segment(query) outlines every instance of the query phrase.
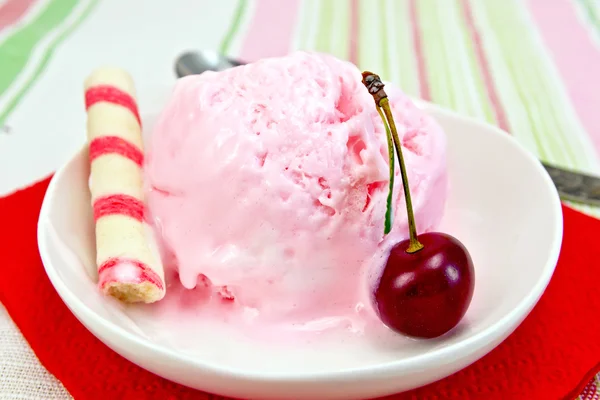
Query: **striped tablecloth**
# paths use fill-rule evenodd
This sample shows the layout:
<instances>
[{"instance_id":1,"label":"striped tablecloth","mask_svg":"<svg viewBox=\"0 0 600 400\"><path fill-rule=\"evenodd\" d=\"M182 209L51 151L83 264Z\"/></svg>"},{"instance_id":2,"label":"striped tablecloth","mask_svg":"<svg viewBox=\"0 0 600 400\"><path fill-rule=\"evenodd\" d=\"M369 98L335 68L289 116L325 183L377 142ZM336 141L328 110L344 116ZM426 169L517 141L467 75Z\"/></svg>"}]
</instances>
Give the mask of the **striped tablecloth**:
<instances>
[{"instance_id":1,"label":"striped tablecloth","mask_svg":"<svg viewBox=\"0 0 600 400\"><path fill-rule=\"evenodd\" d=\"M184 49L213 48L248 61L301 49L327 52L356 63L360 68L374 70L387 79L398 83L408 94L426 99L506 129L539 158L562 166L600 174L600 0L285 0L171 0L0 0L0 197L50 174L83 144L82 81L92 68L108 63L117 64L129 70L137 81L141 109L156 85L168 86L173 80L173 59ZM1 307L0 310L0 399L27 398L61 399L70 397L61 385L43 369ZM579 398L598 399L600 395L600 377L596 377ZM600 216L599 210L582 207L585 212Z\"/></svg>"}]
</instances>

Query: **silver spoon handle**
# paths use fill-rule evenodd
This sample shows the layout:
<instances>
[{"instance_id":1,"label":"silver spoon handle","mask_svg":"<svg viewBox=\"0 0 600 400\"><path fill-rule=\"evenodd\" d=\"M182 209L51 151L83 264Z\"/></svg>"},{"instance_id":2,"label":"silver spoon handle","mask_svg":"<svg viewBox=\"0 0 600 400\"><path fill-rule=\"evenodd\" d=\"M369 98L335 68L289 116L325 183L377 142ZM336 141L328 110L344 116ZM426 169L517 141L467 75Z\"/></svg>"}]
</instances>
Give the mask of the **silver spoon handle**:
<instances>
[{"instance_id":1,"label":"silver spoon handle","mask_svg":"<svg viewBox=\"0 0 600 400\"><path fill-rule=\"evenodd\" d=\"M242 65L242 62L236 60L227 58L217 53L211 52L203 52L202 57L196 52L186 52L179 57L175 65L175 74L180 78L189 75L200 74L206 71L218 71L237 66Z\"/></svg>"},{"instance_id":2,"label":"silver spoon handle","mask_svg":"<svg viewBox=\"0 0 600 400\"><path fill-rule=\"evenodd\" d=\"M549 174L557 189L562 199L594 206L600 206L600 178L593 176L571 171L553 166L543 162L541 163Z\"/></svg>"}]
</instances>

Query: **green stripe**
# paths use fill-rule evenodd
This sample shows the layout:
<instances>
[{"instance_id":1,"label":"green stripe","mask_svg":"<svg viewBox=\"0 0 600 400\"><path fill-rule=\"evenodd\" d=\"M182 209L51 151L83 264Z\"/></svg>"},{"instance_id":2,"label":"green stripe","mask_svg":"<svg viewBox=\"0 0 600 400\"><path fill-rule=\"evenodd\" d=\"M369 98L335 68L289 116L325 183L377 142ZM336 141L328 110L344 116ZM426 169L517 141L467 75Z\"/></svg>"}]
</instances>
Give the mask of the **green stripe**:
<instances>
[{"instance_id":1,"label":"green stripe","mask_svg":"<svg viewBox=\"0 0 600 400\"><path fill-rule=\"evenodd\" d=\"M331 29L333 24L332 17L332 6L327 2L321 0L320 4L317 33L316 37L315 50L321 52L329 52L331 49L330 41L331 43Z\"/></svg>"},{"instance_id":2,"label":"green stripe","mask_svg":"<svg viewBox=\"0 0 600 400\"><path fill-rule=\"evenodd\" d=\"M15 32L4 41L0 47L0 60L2 60L0 79L0 96L2 95L23 69L27 63L36 45L50 32L60 25L70 14L77 4L77 0L51 0L42 12L30 23Z\"/></svg>"},{"instance_id":3,"label":"green stripe","mask_svg":"<svg viewBox=\"0 0 600 400\"><path fill-rule=\"evenodd\" d=\"M341 59L347 59L349 52L349 8L350 2L345 0L330 0L328 1L319 1L319 15L317 18L318 23L315 43L315 47L311 50L330 54ZM338 40L334 40L334 32L338 33L342 32Z\"/></svg>"},{"instance_id":4,"label":"green stripe","mask_svg":"<svg viewBox=\"0 0 600 400\"><path fill-rule=\"evenodd\" d=\"M587 169L596 167L597 162L590 150L591 143L576 114L551 58L544 47L539 34L525 6L516 0L509 0L500 2L472 2L474 12L483 33L482 35L485 51L490 64L504 108L515 136L534 148L529 148L542 159L564 166Z\"/></svg>"},{"instance_id":5,"label":"green stripe","mask_svg":"<svg viewBox=\"0 0 600 400\"><path fill-rule=\"evenodd\" d=\"M536 121L537 110L527 99L527 79L522 83L519 78L520 74L512 59L509 57L505 58L507 68L510 75L510 81L514 83L513 87L516 92L520 102L518 104L514 104L515 107L522 107L522 109L526 114L527 122L528 124L526 128L529 133L533 135L533 140L536 145L536 155L544 159L555 158L557 157L550 153L545 150L543 141L541 139L538 131L536 128L539 124L537 120ZM507 114L510 114L510 107L506 107ZM504 102L503 107L507 104ZM514 134L515 130L516 129L512 129Z\"/></svg>"},{"instance_id":6,"label":"green stripe","mask_svg":"<svg viewBox=\"0 0 600 400\"><path fill-rule=\"evenodd\" d=\"M492 123L497 122L485 83L484 78L481 72L475 46L466 22L464 14L457 8L460 8L459 2L451 2L456 9L457 17L457 23L460 33L461 41L464 45L464 49L465 61L468 65L468 69L464 71L472 78L472 84L476 94L469 99L471 104L480 104L482 114L477 115L474 111L472 116L480 117L486 121Z\"/></svg>"},{"instance_id":7,"label":"green stripe","mask_svg":"<svg viewBox=\"0 0 600 400\"><path fill-rule=\"evenodd\" d=\"M556 101L560 96L556 87L559 83L550 77L546 66L541 60L540 43L534 40L533 27L514 17L519 14L515 8L519 6L513 1L504 2L482 3L486 11L490 25L495 32L495 37L501 47L502 53L509 67L512 80L516 88L520 93L522 104L513 106L523 107L528 113L530 129L538 145L538 154L544 159L563 164L575 166L577 162L573 149L573 142L564 137L565 133L573 132L574 126L570 125L565 116L566 111L563 106L565 99L558 105ZM505 22L509 15L514 22L508 26Z\"/></svg>"},{"instance_id":8,"label":"green stripe","mask_svg":"<svg viewBox=\"0 0 600 400\"><path fill-rule=\"evenodd\" d=\"M600 18L596 9L596 5L589 0L578 0L579 4L591 26L595 31L597 35L600 35Z\"/></svg>"},{"instance_id":9,"label":"green stripe","mask_svg":"<svg viewBox=\"0 0 600 400\"><path fill-rule=\"evenodd\" d=\"M461 8L458 2L448 2L444 0L423 0L418 3L418 20L422 33L422 48L426 63L426 74L429 84L432 100L437 103L452 109L462 114L474 117L489 122L495 122L495 118L479 67L474 45Z\"/></svg>"},{"instance_id":10,"label":"green stripe","mask_svg":"<svg viewBox=\"0 0 600 400\"><path fill-rule=\"evenodd\" d=\"M392 32L396 40L396 47L387 49L389 52L393 52L398 55L398 77L395 83L407 94L414 97L419 96L419 82L418 69L414 49L409 9L409 1L401 1L391 0L392 12L386 14L386 18L391 22Z\"/></svg>"},{"instance_id":11,"label":"green stripe","mask_svg":"<svg viewBox=\"0 0 600 400\"><path fill-rule=\"evenodd\" d=\"M437 45L436 64L426 64L430 67L435 66L441 66L444 70L444 79L443 83L444 87L442 89L446 97L448 106L457 111L463 111L460 106L457 95L460 93L453 86L455 82L454 64L456 55L451 56L445 47L444 38L448 36L442 28L447 28L446 16L442 18L440 14L445 14L443 10L444 5L440 4L437 0L433 0L428 3L434 6L429 10L435 24L430 28L439 28L437 29L432 29L432 33L435 32Z\"/></svg>"},{"instance_id":12,"label":"green stripe","mask_svg":"<svg viewBox=\"0 0 600 400\"><path fill-rule=\"evenodd\" d=\"M228 54L232 42L235 35L239 29L242 21L242 18L246 10L248 4L247 0L239 0L230 25L228 30L225 35L221 43L219 50L222 54Z\"/></svg>"},{"instance_id":13,"label":"green stripe","mask_svg":"<svg viewBox=\"0 0 600 400\"><path fill-rule=\"evenodd\" d=\"M494 18L493 23L497 31L506 58L510 65L513 80L520 91L525 108L528 112L531 128L539 145L540 156L545 159L552 157L553 161L572 166L576 161L570 151L569 143L565 143L559 130L563 124L564 109L554 114L553 97L559 95L555 93L543 93L555 85L547 76L547 72L544 67L539 61L539 44L532 41L531 27L516 23L509 27L502 24L500 18L496 13L505 16L509 14L514 15L514 3L505 6L490 8L490 15Z\"/></svg>"},{"instance_id":14,"label":"green stripe","mask_svg":"<svg viewBox=\"0 0 600 400\"><path fill-rule=\"evenodd\" d=\"M502 47L495 37L495 33L487 19L487 15L480 2L476 1L471 1L472 12L478 28L485 51L489 66L490 72L494 78L499 98L502 103L513 134L519 141L535 155L539 156L539 144L535 142L535 137L532 132L527 113L519 92L520 86L514 84L511 72L508 64L502 51Z\"/></svg>"},{"instance_id":15,"label":"green stripe","mask_svg":"<svg viewBox=\"0 0 600 400\"><path fill-rule=\"evenodd\" d=\"M49 31L45 25L37 26L37 24L44 24L52 22L61 22L70 15L76 3L72 1L54 0L47 7L43 15L41 15L33 22L14 35L20 35L18 39L9 38L0 48L0 59L5 51L10 50L11 46L6 44L11 40L12 46L25 46L28 55L29 55L37 42L43 37L38 34L43 31L45 35ZM6 108L1 111L0 116L0 126L3 125L6 119L25 95L32 87L48 64L54 52L61 42L75 30L91 12L99 0L92 0L76 21L66 30L52 41L42 57L34 72L24 85L10 100ZM3 65L3 73L0 77L0 82L5 82L7 78L10 74L5 72L8 70L12 72L10 79L3 88L4 90L14 80L20 71L13 70L18 63L14 59L8 62L8 66ZM28 57L23 62L21 69L28 60ZM60 16L60 20L55 19ZM33 43L34 38L37 40ZM64 10L68 10L67 14Z\"/></svg>"},{"instance_id":16,"label":"green stripe","mask_svg":"<svg viewBox=\"0 0 600 400\"><path fill-rule=\"evenodd\" d=\"M391 72L390 74L391 64L389 54L389 49L390 49L387 31L387 27L389 15L386 12L386 0L379 0L379 4L377 6L381 13L382 17L380 21L380 45L382 48L381 52L382 58L382 70L377 74L381 75L382 79L387 80L391 78Z\"/></svg>"},{"instance_id":17,"label":"green stripe","mask_svg":"<svg viewBox=\"0 0 600 400\"><path fill-rule=\"evenodd\" d=\"M413 96L419 96L419 80L417 64L415 58L409 9L409 4L405 1L401 2L394 0L360 0L359 5L359 10L358 65L361 70L370 70L379 74L385 80L390 80L400 87L407 94Z\"/></svg>"},{"instance_id":18,"label":"green stripe","mask_svg":"<svg viewBox=\"0 0 600 400\"><path fill-rule=\"evenodd\" d=\"M456 110L456 105L451 96L450 86L449 65L450 60L445 59L442 44L443 40L437 15L439 5L433 0L422 0L417 2L417 13L418 23L421 29L421 39L423 55L425 59L427 69L426 73L430 88L431 100L440 105Z\"/></svg>"},{"instance_id":19,"label":"green stripe","mask_svg":"<svg viewBox=\"0 0 600 400\"><path fill-rule=\"evenodd\" d=\"M335 23L334 30L337 32L343 32L343 34L338 36L337 40L333 45L333 49L329 52L340 59L349 60L350 40L350 1L344 0L333 0L337 3L329 7L335 10L335 15L338 17L334 19Z\"/></svg>"},{"instance_id":20,"label":"green stripe","mask_svg":"<svg viewBox=\"0 0 600 400\"><path fill-rule=\"evenodd\" d=\"M497 84L498 91L510 100L503 103L515 136L523 142L533 138L535 145L534 151L541 159L560 165L577 169L597 169L597 161L593 152L593 146L579 120L554 66L551 58L545 49L535 26L524 5L515 0L499 2L472 2L473 9L478 10L479 22L478 26L485 27L484 42L488 58L493 60L491 66L495 73L495 78L505 84ZM600 209L566 202L571 206L587 214L600 217ZM526 119L520 117L525 113Z\"/></svg>"},{"instance_id":21,"label":"green stripe","mask_svg":"<svg viewBox=\"0 0 600 400\"><path fill-rule=\"evenodd\" d=\"M379 18L379 15L374 16L372 15L380 11L378 7L373 7L372 0L359 0L359 26L358 49L358 67L362 70L369 70L377 73L381 70L379 56L375 51L378 47L377 43L370 39L372 32L377 29L377 22Z\"/></svg>"},{"instance_id":22,"label":"green stripe","mask_svg":"<svg viewBox=\"0 0 600 400\"><path fill-rule=\"evenodd\" d=\"M298 50L311 50L311 43L309 43L310 27L312 23L312 8L313 2L310 0L304 0L301 5L302 9L301 13L302 17L301 22L298 45Z\"/></svg>"}]
</instances>

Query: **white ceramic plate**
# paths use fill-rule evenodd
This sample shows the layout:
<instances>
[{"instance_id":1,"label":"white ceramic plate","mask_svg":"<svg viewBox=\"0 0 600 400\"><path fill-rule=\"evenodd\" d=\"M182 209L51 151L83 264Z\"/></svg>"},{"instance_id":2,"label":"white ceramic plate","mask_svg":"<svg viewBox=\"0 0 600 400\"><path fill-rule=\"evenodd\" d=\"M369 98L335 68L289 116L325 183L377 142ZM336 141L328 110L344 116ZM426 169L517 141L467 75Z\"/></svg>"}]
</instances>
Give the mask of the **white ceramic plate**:
<instances>
[{"instance_id":1,"label":"white ceramic plate","mask_svg":"<svg viewBox=\"0 0 600 400\"><path fill-rule=\"evenodd\" d=\"M163 377L197 389L233 397L271 399L355 399L381 396L415 388L445 377L465 367L490 351L509 335L529 313L547 286L556 265L562 238L562 218L559 197L549 177L538 161L505 133L493 127L467 119L424 102L417 103L436 119L449 135L449 174L452 188L445 217L440 230L448 232L462 240L472 254L476 270L476 285L473 302L459 328L444 337L427 341L411 340L391 333L375 337L321 337L291 345L259 343L218 324L200 325L190 316L188 329L171 329L168 317L159 314L150 306L124 306L101 296L95 288L93 225L87 183L89 170L85 148L55 174L46 193L38 225L39 249L49 278L66 305L89 330L113 350L135 363ZM146 118L145 127L153 123Z\"/></svg>"}]
</instances>

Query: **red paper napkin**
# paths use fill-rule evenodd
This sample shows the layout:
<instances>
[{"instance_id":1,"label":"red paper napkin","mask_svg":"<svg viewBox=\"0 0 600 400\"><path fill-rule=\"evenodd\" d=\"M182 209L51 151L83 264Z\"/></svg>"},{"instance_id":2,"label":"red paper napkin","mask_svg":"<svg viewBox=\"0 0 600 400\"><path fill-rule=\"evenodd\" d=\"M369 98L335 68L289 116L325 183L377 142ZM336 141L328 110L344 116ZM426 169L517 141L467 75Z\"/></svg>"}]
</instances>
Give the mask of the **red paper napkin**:
<instances>
[{"instance_id":1,"label":"red paper napkin","mask_svg":"<svg viewBox=\"0 0 600 400\"><path fill-rule=\"evenodd\" d=\"M599 221L564 206L565 235L560 260L551 283L532 313L508 339L481 360L448 378L414 391L391 397L397 399L572 399L579 395L589 381L600 368L600 264L600 248L596 239L600 228ZM221 399L170 382L145 371L121 357L105 346L83 327L67 309L46 277L37 249L36 226L42 201L49 179L0 200L0 253L2 257L0 285L0 299L43 365L56 376L76 399Z\"/></svg>"}]
</instances>

